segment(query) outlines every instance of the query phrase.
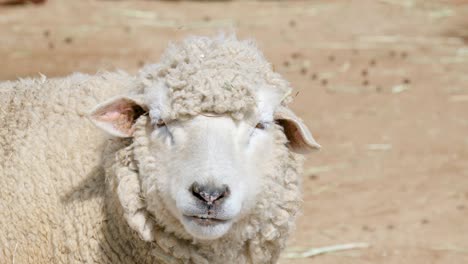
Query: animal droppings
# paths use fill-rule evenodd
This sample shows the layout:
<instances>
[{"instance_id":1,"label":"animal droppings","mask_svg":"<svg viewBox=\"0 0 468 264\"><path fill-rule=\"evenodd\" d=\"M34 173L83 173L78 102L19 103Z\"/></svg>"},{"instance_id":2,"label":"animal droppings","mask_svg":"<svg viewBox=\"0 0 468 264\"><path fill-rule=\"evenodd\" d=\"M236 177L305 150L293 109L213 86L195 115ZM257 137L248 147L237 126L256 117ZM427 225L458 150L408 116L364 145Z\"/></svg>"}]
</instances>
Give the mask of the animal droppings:
<instances>
[{"instance_id":1,"label":"animal droppings","mask_svg":"<svg viewBox=\"0 0 468 264\"><path fill-rule=\"evenodd\" d=\"M302 55L298 52L294 52L291 54L291 58L296 59L300 58L301 56Z\"/></svg>"},{"instance_id":2,"label":"animal droppings","mask_svg":"<svg viewBox=\"0 0 468 264\"><path fill-rule=\"evenodd\" d=\"M66 37L64 40L65 43L67 44L71 44L73 41L72 37Z\"/></svg>"}]
</instances>

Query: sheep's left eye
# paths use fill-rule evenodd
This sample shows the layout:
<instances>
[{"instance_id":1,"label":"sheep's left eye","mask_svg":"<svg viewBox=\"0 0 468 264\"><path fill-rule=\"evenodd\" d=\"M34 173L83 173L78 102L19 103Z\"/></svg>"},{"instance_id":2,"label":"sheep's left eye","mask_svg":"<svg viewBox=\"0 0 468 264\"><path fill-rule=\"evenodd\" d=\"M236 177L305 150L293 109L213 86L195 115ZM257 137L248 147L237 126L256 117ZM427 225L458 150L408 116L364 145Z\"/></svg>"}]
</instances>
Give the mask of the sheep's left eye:
<instances>
[{"instance_id":1,"label":"sheep's left eye","mask_svg":"<svg viewBox=\"0 0 468 264\"><path fill-rule=\"evenodd\" d=\"M262 129L262 130L266 128L265 123L259 122L261 123L256 123L258 124L254 127L257 129Z\"/></svg>"}]
</instances>

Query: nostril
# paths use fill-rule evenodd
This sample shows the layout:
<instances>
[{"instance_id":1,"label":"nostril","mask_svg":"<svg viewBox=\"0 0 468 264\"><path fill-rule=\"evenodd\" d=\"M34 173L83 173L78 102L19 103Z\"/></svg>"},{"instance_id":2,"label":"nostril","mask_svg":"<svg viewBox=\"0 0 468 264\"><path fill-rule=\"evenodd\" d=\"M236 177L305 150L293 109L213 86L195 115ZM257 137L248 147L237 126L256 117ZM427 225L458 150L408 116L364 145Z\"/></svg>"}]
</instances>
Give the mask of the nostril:
<instances>
[{"instance_id":1,"label":"nostril","mask_svg":"<svg viewBox=\"0 0 468 264\"><path fill-rule=\"evenodd\" d=\"M227 198L230 194L230 189L227 185L223 185L222 188L223 193L222 194L222 198Z\"/></svg>"},{"instance_id":2,"label":"nostril","mask_svg":"<svg viewBox=\"0 0 468 264\"><path fill-rule=\"evenodd\" d=\"M194 182L191 187L191 191L193 196L194 196L200 200L204 201L203 200L205 199L201 196L200 192L201 194L201 190L200 186L201 187L198 182Z\"/></svg>"},{"instance_id":3,"label":"nostril","mask_svg":"<svg viewBox=\"0 0 468 264\"><path fill-rule=\"evenodd\" d=\"M216 187L211 185L201 185L197 182L194 182L191 187L190 189L192 193L193 196L197 198L197 199L209 204L222 201L222 199L227 198L230 194L230 190L228 186L224 185L220 187Z\"/></svg>"}]
</instances>

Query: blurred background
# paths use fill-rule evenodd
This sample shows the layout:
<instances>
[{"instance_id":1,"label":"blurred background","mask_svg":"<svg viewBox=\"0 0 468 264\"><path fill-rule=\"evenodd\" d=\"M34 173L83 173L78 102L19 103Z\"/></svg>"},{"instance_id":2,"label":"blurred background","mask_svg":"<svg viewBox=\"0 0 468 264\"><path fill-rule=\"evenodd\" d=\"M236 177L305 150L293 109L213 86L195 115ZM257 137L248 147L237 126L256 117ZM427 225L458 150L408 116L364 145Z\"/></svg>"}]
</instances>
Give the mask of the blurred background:
<instances>
[{"instance_id":1,"label":"blurred background","mask_svg":"<svg viewBox=\"0 0 468 264\"><path fill-rule=\"evenodd\" d=\"M156 62L169 41L179 40L190 34L214 35L220 31L235 31L240 38L254 38L278 72L291 82L296 96L292 108L305 120L324 150L309 155L304 172L304 210L281 263L413 263L468 263L468 0L435 1L431 0L279 1L161 1L128 0L32 1L0 0L0 80L10 80L44 74L50 77L63 76L77 71L91 73L103 70L121 69L134 73L144 64ZM352 243L353 250L330 251L316 256L314 249Z\"/></svg>"}]
</instances>

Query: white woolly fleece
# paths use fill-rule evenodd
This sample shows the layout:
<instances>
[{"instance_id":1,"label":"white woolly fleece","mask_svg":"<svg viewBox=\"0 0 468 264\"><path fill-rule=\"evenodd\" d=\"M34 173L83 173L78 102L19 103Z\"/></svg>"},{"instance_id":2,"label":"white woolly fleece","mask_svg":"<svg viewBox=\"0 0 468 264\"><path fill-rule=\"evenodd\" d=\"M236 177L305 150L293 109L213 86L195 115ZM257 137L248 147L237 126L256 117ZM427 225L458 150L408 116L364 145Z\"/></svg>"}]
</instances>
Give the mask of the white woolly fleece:
<instances>
[{"instance_id":1,"label":"white woolly fleece","mask_svg":"<svg viewBox=\"0 0 468 264\"><path fill-rule=\"evenodd\" d=\"M148 142L145 131L149 116L141 116L135 126L134 139L110 139L92 125L85 115L98 103L119 95L131 94L141 96L150 103L154 95L167 88L165 97L168 103L166 108L150 107L154 114L170 119L184 118L206 112L221 114L228 113L239 120L272 98L264 98L264 89L277 91L274 101L284 104L289 100L290 89L287 82L274 72L252 42L238 40L233 36L213 38L191 37L177 45L171 45L164 54L160 63L145 67L137 78L122 72L91 75L76 74L60 79L30 79L0 83L0 175L0 259L2 263L275 263L293 226L300 203L300 174L303 158L286 147L287 139L279 125L274 125L275 159L270 165L264 182L266 191L259 194L257 204L250 214L234 225L227 235L212 241L196 241L187 236L182 227L165 208L160 208L160 214L153 216L146 212L145 203L139 196L140 185L139 170L151 171L155 167L147 162ZM125 216L130 214L139 216L138 220L147 223L154 238L152 242L143 241L131 228L132 223Z\"/></svg>"}]
</instances>

